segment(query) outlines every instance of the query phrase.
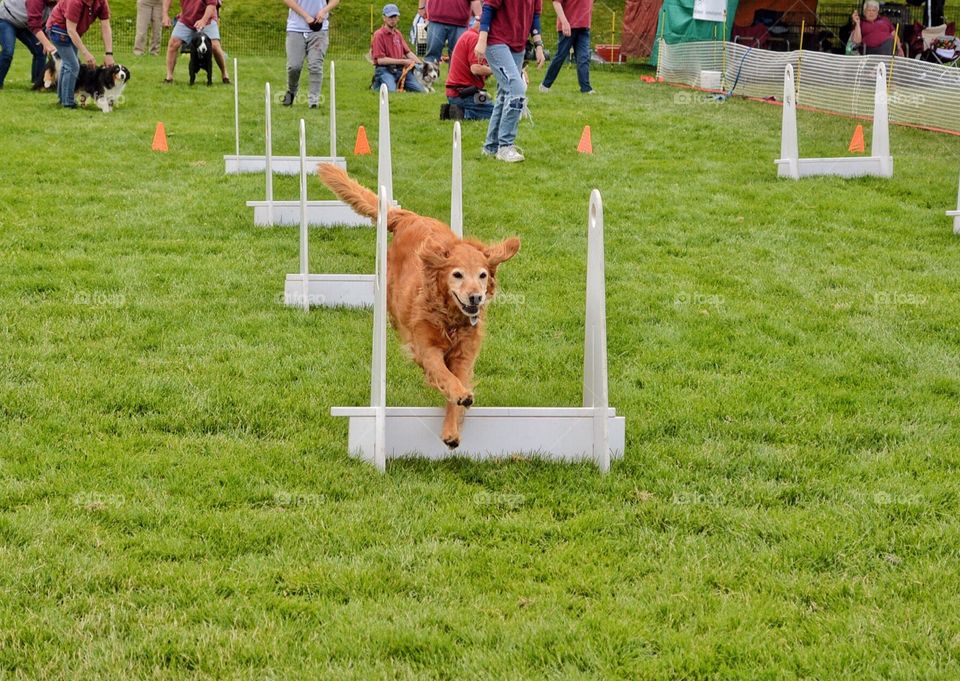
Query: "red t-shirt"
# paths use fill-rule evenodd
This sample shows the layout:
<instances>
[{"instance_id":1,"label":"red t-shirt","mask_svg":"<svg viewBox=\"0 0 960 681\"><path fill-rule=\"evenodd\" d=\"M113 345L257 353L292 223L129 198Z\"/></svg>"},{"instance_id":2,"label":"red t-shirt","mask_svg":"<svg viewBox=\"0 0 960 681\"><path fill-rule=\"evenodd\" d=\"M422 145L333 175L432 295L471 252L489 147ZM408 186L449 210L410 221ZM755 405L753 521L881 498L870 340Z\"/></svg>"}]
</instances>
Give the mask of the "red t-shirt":
<instances>
[{"instance_id":1,"label":"red t-shirt","mask_svg":"<svg viewBox=\"0 0 960 681\"><path fill-rule=\"evenodd\" d=\"M470 70L470 66L476 64L486 64L486 60L478 60L474 52L479 36L478 30L469 30L464 32L456 44L450 62L448 76L446 80L446 96L458 96L460 89L472 85L482 89L485 84L485 78L475 74Z\"/></svg>"},{"instance_id":2,"label":"red t-shirt","mask_svg":"<svg viewBox=\"0 0 960 681\"><path fill-rule=\"evenodd\" d=\"M891 37L893 32L893 25L887 17L883 16L878 16L878 18L872 22L861 19L860 25L862 41L865 46L869 48L879 47Z\"/></svg>"},{"instance_id":3,"label":"red t-shirt","mask_svg":"<svg viewBox=\"0 0 960 681\"><path fill-rule=\"evenodd\" d=\"M373 34L371 46L374 63L377 64L379 59L384 57L389 58L402 59L406 58L406 54L411 51L401 33L397 30L384 25Z\"/></svg>"},{"instance_id":4,"label":"red t-shirt","mask_svg":"<svg viewBox=\"0 0 960 681\"><path fill-rule=\"evenodd\" d=\"M48 30L54 26L58 26L66 31L68 20L76 22L78 35L83 36L96 19L109 20L110 16L109 6L107 0L60 0L49 17L47 24Z\"/></svg>"},{"instance_id":5,"label":"red t-shirt","mask_svg":"<svg viewBox=\"0 0 960 681\"><path fill-rule=\"evenodd\" d=\"M427 5L427 15L430 22L442 23L451 25L467 27L470 17L470 0L428 0Z\"/></svg>"},{"instance_id":6,"label":"red t-shirt","mask_svg":"<svg viewBox=\"0 0 960 681\"><path fill-rule=\"evenodd\" d=\"M591 28L593 0L558 0L561 6L571 28ZM558 19L557 24L557 31L561 32L561 25Z\"/></svg>"},{"instance_id":7,"label":"red t-shirt","mask_svg":"<svg viewBox=\"0 0 960 681\"><path fill-rule=\"evenodd\" d=\"M178 22L184 24L193 30L195 25L204 15L208 5L218 6L218 0L181 0L181 9L180 13L177 17ZM215 12L213 20L217 20L217 15Z\"/></svg>"},{"instance_id":8,"label":"red t-shirt","mask_svg":"<svg viewBox=\"0 0 960 681\"><path fill-rule=\"evenodd\" d=\"M524 51L526 40L532 28L533 15L542 13L542 0L484 0L484 4L491 6L496 11L490 26L488 34L488 45L497 44L506 44L512 52Z\"/></svg>"}]
</instances>

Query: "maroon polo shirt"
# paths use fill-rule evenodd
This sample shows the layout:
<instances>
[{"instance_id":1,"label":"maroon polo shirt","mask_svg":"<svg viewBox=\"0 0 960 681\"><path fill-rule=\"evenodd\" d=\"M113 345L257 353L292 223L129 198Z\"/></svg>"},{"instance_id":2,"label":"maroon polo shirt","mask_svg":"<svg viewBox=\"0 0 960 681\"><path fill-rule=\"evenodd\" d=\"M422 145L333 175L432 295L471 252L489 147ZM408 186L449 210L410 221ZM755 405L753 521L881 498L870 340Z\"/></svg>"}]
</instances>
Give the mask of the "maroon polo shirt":
<instances>
[{"instance_id":1,"label":"maroon polo shirt","mask_svg":"<svg viewBox=\"0 0 960 681\"><path fill-rule=\"evenodd\" d=\"M412 52L399 30L388 28L388 26L384 25L374 33L371 46L372 50L372 57L375 64L379 64L379 58L385 58L405 59L407 53Z\"/></svg>"},{"instance_id":2,"label":"maroon polo shirt","mask_svg":"<svg viewBox=\"0 0 960 681\"><path fill-rule=\"evenodd\" d=\"M219 0L181 0L180 6L181 10L178 16L178 21L193 29L196 22L202 18L208 5L212 5L216 6ZM216 13L213 20L217 20Z\"/></svg>"},{"instance_id":3,"label":"maroon polo shirt","mask_svg":"<svg viewBox=\"0 0 960 681\"><path fill-rule=\"evenodd\" d=\"M74 21L77 25L77 32L82 37L96 19L109 20L110 12L107 0L60 0L49 17L47 24L47 30L57 25L65 31L67 27L67 20Z\"/></svg>"},{"instance_id":4,"label":"maroon polo shirt","mask_svg":"<svg viewBox=\"0 0 960 681\"><path fill-rule=\"evenodd\" d=\"M561 6L571 28L591 28L593 0L558 0ZM557 22L557 31L561 32L561 26L559 20Z\"/></svg>"},{"instance_id":5,"label":"maroon polo shirt","mask_svg":"<svg viewBox=\"0 0 960 681\"><path fill-rule=\"evenodd\" d=\"M525 48L526 40L532 28L533 15L542 13L542 0L484 0L484 4L490 6L496 11L490 26L487 41L488 45L499 44L506 44L512 52L522 52Z\"/></svg>"}]
</instances>

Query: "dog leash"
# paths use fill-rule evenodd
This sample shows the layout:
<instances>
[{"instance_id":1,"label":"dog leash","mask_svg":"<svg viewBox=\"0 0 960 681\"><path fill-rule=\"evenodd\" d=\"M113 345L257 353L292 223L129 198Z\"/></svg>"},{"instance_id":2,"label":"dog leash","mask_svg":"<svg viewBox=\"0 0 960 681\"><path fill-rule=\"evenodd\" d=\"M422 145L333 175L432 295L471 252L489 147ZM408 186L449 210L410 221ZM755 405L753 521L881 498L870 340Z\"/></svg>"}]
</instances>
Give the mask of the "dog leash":
<instances>
[{"instance_id":1,"label":"dog leash","mask_svg":"<svg viewBox=\"0 0 960 681\"><path fill-rule=\"evenodd\" d=\"M398 91L403 92L405 91L405 82L408 74L414 69L414 65L408 64L404 66L401 76L398 81Z\"/></svg>"}]
</instances>

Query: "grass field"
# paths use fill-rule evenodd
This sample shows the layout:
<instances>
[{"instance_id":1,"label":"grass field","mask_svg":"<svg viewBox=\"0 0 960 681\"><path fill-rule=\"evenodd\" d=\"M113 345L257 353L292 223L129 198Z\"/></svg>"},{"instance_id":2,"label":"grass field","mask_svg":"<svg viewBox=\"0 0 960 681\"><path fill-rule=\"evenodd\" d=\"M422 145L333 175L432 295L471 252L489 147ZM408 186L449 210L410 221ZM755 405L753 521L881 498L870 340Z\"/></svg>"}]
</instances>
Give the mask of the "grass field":
<instances>
[{"instance_id":1,"label":"grass field","mask_svg":"<svg viewBox=\"0 0 960 681\"><path fill-rule=\"evenodd\" d=\"M27 92L25 57L16 56L0 109L5 162L0 202L0 678L478 678L955 679L960 677L960 520L958 399L960 391L959 243L943 213L956 202L959 139L893 127L894 180L776 180L780 109L748 101L707 104L665 85L643 85L633 70L594 70L595 97L580 96L568 69L547 96L535 91L518 140L529 160L512 166L479 158L484 125L464 126L465 231L486 240L518 234L523 250L499 272L504 301L490 307L489 336L477 367L477 405L576 405L580 400L587 198L598 187L605 200L610 401L627 419L627 454L605 477L590 468L519 460L494 464L401 462L382 475L346 455L346 423L328 416L331 405L363 405L369 398L370 312L287 309L279 303L284 275L297 269L297 230L254 228L244 201L264 197L262 176L223 176L222 155L233 151L232 89L186 86L183 58L173 88L161 86L162 64L117 52L133 71L127 99L115 113L59 110L52 95ZM437 120L439 95L393 97L394 194L406 207L441 218L449 214L449 126ZM376 147L376 102L365 63L338 62L339 150L349 152L361 123ZM373 230L331 230L311 233L313 271L371 272ZM263 81L284 82L283 57L241 61L242 153L261 153ZM800 112L801 151L806 156L842 155L854 127L852 120ZM327 152L327 114L300 107L274 109L275 153L295 153L296 120L307 116L312 153ZM395 405L440 404L390 337L388 402ZM373 187L377 159L347 155L351 174ZM171 152L149 151L156 122L165 122ZM583 125L592 127L594 155L575 153ZM277 198L296 198L296 179L276 178ZM311 199L330 196L311 179Z\"/></svg>"}]
</instances>

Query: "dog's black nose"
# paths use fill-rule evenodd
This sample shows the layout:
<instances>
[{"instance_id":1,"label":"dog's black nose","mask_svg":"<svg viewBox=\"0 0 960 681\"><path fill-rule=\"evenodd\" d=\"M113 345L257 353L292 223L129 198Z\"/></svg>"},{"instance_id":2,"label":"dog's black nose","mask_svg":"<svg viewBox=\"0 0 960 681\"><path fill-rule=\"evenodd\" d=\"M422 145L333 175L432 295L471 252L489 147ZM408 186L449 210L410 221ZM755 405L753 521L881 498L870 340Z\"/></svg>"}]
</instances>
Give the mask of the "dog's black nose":
<instances>
[{"instance_id":1,"label":"dog's black nose","mask_svg":"<svg viewBox=\"0 0 960 681\"><path fill-rule=\"evenodd\" d=\"M471 306L476 306L482 303L483 299L483 294L471 294L468 298L469 302Z\"/></svg>"}]
</instances>

